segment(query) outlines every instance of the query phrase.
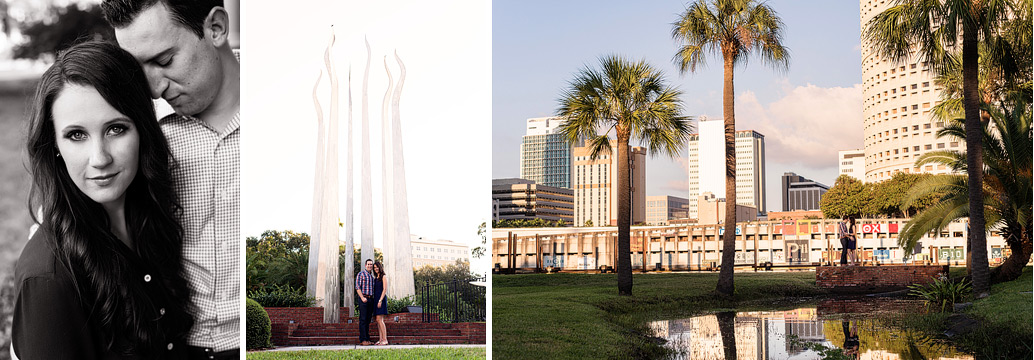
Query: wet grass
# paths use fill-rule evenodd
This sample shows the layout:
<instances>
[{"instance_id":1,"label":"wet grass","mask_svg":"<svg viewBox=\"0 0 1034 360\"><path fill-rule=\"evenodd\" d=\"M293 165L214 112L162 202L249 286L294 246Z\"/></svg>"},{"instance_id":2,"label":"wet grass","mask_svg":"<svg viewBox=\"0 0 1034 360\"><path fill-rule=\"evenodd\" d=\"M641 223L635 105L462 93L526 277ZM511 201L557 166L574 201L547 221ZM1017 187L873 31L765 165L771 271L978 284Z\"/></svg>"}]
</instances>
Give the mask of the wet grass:
<instances>
[{"instance_id":1,"label":"wet grass","mask_svg":"<svg viewBox=\"0 0 1034 360\"><path fill-rule=\"evenodd\" d=\"M655 358L667 352L645 326L648 321L679 318L717 311L770 309L778 305L793 307L788 302L801 302L827 293L815 285L814 272L789 273L739 273L735 274L736 292L734 299L725 299L712 294L718 278L716 273L634 274L633 297L618 296L614 274L557 274L493 275L493 312L492 345L493 357L509 359L576 358Z\"/></svg>"},{"instance_id":2,"label":"wet grass","mask_svg":"<svg viewBox=\"0 0 1034 360\"><path fill-rule=\"evenodd\" d=\"M1034 305L1031 294L1033 277L1031 267L1026 267L1020 277L1013 281L993 285L989 296L982 299L974 300L972 306L965 310L965 314L979 321L981 325L974 331L951 339L956 346L973 354L978 359L1030 359L1034 354L1032 347L1032 309ZM929 313L910 316L906 322L912 328L921 330L932 336L943 338L943 333L952 326L949 313ZM953 277L965 276L965 268L951 271Z\"/></svg>"}]
</instances>

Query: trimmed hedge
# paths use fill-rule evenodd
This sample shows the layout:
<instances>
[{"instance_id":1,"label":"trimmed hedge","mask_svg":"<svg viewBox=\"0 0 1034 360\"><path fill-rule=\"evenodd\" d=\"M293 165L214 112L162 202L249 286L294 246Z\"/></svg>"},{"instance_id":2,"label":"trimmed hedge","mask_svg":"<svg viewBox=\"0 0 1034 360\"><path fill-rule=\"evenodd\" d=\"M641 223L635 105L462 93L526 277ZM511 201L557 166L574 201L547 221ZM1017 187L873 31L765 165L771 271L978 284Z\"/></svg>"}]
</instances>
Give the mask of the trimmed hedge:
<instances>
[{"instance_id":1,"label":"trimmed hedge","mask_svg":"<svg viewBox=\"0 0 1034 360\"><path fill-rule=\"evenodd\" d=\"M267 312L258 302L249 298L246 302L246 340L247 350L273 347L270 340L271 334L271 322Z\"/></svg>"},{"instance_id":2,"label":"trimmed hedge","mask_svg":"<svg viewBox=\"0 0 1034 360\"><path fill-rule=\"evenodd\" d=\"M306 296L304 288L293 288L289 285L273 285L268 287L264 287L248 293L248 297L254 300L264 307L312 307L315 303L315 298Z\"/></svg>"}]
</instances>

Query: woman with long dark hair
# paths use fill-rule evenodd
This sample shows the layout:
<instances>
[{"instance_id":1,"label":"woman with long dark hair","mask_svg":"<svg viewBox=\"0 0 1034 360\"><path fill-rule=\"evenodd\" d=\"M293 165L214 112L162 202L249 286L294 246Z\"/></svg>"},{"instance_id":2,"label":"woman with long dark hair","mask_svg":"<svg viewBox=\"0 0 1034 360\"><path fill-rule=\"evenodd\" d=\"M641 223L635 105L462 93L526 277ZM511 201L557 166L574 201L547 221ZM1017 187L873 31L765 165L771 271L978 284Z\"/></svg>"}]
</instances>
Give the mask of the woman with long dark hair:
<instances>
[{"instance_id":1,"label":"woman with long dark hair","mask_svg":"<svg viewBox=\"0 0 1034 360\"><path fill-rule=\"evenodd\" d=\"M25 247L15 268L18 292L13 322L13 352L20 359L165 359L186 357L185 337L193 321L188 311L188 286L182 275L182 230L175 217L177 209L169 171L170 151L157 121L144 71L133 57L113 43L92 41L75 45L60 53L51 67L43 73L35 93L27 142L32 186L28 205L39 227Z\"/></svg>"},{"instance_id":2,"label":"woman with long dark hair","mask_svg":"<svg viewBox=\"0 0 1034 360\"><path fill-rule=\"evenodd\" d=\"M374 297L377 301L375 314L378 328L379 340L375 345L388 345L385 321L385 317L388 315L387 306L387 300L384 281L385 273L382 265L379 261L374 263Z\"/></svg>"}]
</instances>

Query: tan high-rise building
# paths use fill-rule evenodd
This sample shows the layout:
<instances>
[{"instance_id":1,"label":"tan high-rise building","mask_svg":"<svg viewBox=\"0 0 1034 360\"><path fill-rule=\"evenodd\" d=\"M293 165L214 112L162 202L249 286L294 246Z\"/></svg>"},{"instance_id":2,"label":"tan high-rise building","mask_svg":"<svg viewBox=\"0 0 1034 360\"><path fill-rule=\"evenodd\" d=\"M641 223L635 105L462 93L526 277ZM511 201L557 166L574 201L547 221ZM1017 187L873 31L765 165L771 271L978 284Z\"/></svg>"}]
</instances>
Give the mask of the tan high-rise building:
<instances>
[{"instance_id":1,"label":"tan high-rise building","mask_svg":"<svg viewBox=\"0 0 1034 360\"><path fill-rule=\"evenodd\" d=\"M951 170L942 165L927 165L915 168L915 160L926 152L940 150L964 150L965 142L947 138L937 138L936 132L945 125L933 119L931 110L938 102L941 89L932 80L936 76L926 61L917 61L918 57L914 55L899 62L883 58L871 50L871 44L863 38L861 42L861 60L863 80L863 98L865 171L864 182L876 182L890 179L895 172L948 174ZM860 0L860 20L863 31L871 19L892 5L893 1L875 0Z\"/></svg>"},{"instance_id":2,"label":"tan high-rise building","mask_svg":"<svg viewBox=\"0 0 1034 360\"><path fill-rule=\"evenodd\" d=\"M591 221L594 226L616 226L617 216L616 176L617 172L616 141L611 141L612 150L610 154L601 155L595 160L590 160L590 149L586 147L577 147L572 150L573 162L572 184L574 185L575 206L574 221L575 226L583 226L587 221ZM646 220L645 191L646 181L645 177L646 149L642 147L630 147L630 170L632 194L631 215L632 224L642 223Z\"/></svg>"}]
</instances>

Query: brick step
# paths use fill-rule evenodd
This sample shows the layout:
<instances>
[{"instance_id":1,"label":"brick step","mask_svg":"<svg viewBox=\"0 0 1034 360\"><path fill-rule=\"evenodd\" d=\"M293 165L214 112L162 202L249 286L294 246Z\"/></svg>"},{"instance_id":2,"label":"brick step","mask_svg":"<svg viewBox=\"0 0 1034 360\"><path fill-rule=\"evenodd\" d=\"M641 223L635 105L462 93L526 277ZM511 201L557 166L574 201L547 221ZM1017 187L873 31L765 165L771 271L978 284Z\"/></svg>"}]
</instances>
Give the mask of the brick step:
<instances>
[{"instance_id":1,"label":"brick step","mask_svg":"<svg viewBox=\"0 0 1034 360\"><path fill-rule=\"evenodd\" d=\"M388 328L387 333L391 336L394 334L425 337L432 336L458 336L462 334L458 329L436 329L426 330L404 331L394 331ZM298 337L317 336L358 336L359 329L339 330L315 330L309 329L303 330L299 329L292 333L292 336ZM371 329L370 334L377 334L377 331Z\"/></svg>"},{"instance_id":2,"label":"brick step","mask_svg":"<svg viewBox=\"0 0 1034 360\"><path fill-rule=\"evenodd\" d=\"M306 346L329 345L351 345L358 344L358 335L354 336L334 336L288 337L283 345L277 344L281 346ZM449 336L431 337L409 336L393 336L389 335L388 340L389 344L406 345L431 344L465 344L469 343L468 337L462 336ZM378 337L374 334L370 334L371 339L376 342Z\"/></svg>"},{"instance_id":3,"label":"brick step","mask_svg":"<svg viewBox=\"0 0 1034 360\"><path fill-rule=\"evenodd\" d=\"M385 324L388 329L452 329L452 324L446 323L438 323L434 322L430 323L403 323L387 322L386 320ZM335 324L326 323L310 325L300 325L297 329L350 329L348 328L358 329L359 325L358 320L351 323L343 322ZM377 322L373 321L370 324L371 328L377 326Z\"/></svg>"}]
</instances>

